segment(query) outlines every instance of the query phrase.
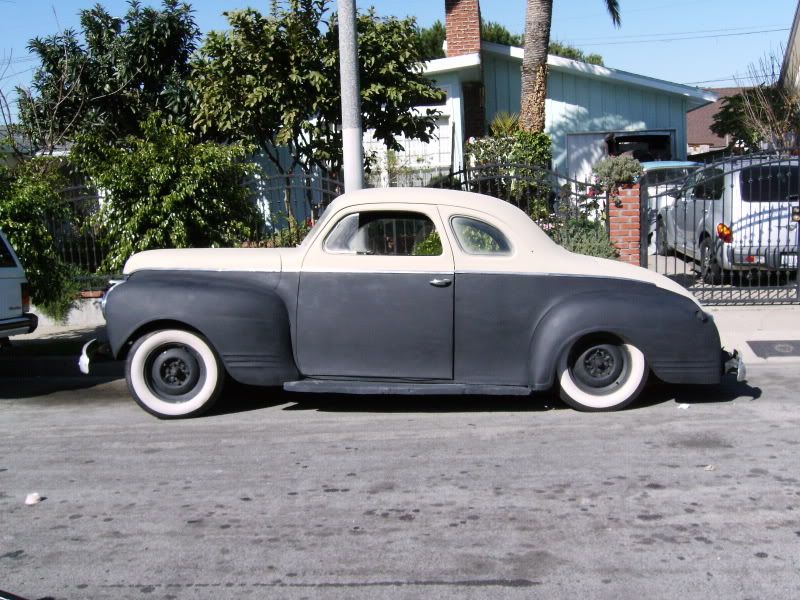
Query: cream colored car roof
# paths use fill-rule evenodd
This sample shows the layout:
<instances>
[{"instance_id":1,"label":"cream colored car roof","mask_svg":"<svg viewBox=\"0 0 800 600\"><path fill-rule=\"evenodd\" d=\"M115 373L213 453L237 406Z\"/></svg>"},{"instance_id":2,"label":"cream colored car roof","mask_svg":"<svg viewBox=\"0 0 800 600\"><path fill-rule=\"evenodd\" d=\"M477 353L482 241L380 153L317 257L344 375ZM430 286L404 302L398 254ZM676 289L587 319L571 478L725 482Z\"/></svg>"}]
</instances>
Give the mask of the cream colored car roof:
<instances>
[{"instance_id":1,"label":"cream colored car roof","mask_svg":"<svg viewBox=\"0 0 800 600\"><path fill-rule=\"evenodd\" d=\"M330 270L409 270L440 271L445 261L456 272L516 273L608 277L646 282L695 300L693 295L677 283L653 271L616 261L574 254L557 245L520 209L505 201L481 194L451 190L428 188L380 188L349 192L335 199L326 209L324 215L299 247L287 249L202 249L149 251L132 256L125 267L125 274L144 269L178 269L264 271ZM351 213L368 206L373 209L385 206L387 210L415 207L432 218L437 228L443 230L442 242L448 244L442 257L413 256L409 257L327 255L321 248L322 241L338 220L337 216ZM499 228L511 241L512 251L510 255L483 255L467 254L459 248L447 223L455 215L470 216L481 219Z\"/></svg>"}]
</instances>

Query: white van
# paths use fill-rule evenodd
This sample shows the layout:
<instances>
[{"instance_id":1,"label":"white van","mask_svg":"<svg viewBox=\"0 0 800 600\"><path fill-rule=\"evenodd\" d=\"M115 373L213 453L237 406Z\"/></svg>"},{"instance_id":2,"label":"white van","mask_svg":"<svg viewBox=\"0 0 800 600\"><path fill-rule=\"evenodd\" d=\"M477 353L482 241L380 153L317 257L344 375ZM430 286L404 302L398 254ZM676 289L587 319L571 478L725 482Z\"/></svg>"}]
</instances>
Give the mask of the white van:
<instances>
[{"instance_id":1,"label":"white van","mask_svg":"<svg viewBox=\"0 0 800 600\"><path fill-rule=\"evenodd\" d=\"M757 269L772 271L796 271L798 267L798 250L800 218L800 159L794 158L761 156L731 160L704 168L694 173L677 193L675 203L659 210L656 239L659 253L666 254L675 251L699 261L701 275L706 283L721 283L725 271L741 271Z\"/></svg>"},{"instance_id":2,"label":"white van","mask_svg":"<svg viewBox=\"0 0 800 600\"><path fill-rule=\"evenodd\" d=\"M32 332L36 329L38 322L37 316L30 313L30 299L27 280L23 269L14 251L4 234L0 230L0 339Z\"/></svg>"}]
</instances>

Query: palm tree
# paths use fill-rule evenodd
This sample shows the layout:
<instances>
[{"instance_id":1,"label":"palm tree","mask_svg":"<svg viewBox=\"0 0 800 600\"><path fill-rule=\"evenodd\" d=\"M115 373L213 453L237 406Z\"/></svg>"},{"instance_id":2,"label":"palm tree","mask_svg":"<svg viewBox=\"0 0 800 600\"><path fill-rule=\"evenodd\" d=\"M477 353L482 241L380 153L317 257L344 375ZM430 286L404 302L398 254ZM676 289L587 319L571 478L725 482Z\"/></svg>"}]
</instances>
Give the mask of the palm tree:
<instances>
[{"instance_id":1,"label":"palm tree","mask_svg":"<svg viewBox=\"0 0 800 600\"><path fill-rule=\"evenodd\" d=\"M521 104L520 125L523 130L530 132L543 132L545 127L545 104L547 88L547 77L548 71L547 62L552 16L553 0L527 0L524 46L524 55L522 69ZM620 25L619 0L604 0L615 27Z\"/></svg>"}]
</instances>

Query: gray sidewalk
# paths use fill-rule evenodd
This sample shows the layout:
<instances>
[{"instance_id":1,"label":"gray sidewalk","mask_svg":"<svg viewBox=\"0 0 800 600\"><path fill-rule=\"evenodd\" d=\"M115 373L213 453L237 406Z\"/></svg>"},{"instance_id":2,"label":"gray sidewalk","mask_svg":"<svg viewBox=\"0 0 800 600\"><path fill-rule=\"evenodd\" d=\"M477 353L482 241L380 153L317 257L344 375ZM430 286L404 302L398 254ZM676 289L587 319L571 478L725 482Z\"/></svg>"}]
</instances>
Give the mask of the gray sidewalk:
<instances>
[{"instance_id":1,"label":"gray sidewalk","mask_svg":"<svg viewBox=\"0 0 800 600\"><path fill-rule=\"evenodd\" d=\"M737 349L743 358L748 369L764 367L796 366L800 364L800 305L776 305L766 306L707 307L708 312L712 314L719 330L723 346L728 350Z\"/></svg>"}]
</instances>

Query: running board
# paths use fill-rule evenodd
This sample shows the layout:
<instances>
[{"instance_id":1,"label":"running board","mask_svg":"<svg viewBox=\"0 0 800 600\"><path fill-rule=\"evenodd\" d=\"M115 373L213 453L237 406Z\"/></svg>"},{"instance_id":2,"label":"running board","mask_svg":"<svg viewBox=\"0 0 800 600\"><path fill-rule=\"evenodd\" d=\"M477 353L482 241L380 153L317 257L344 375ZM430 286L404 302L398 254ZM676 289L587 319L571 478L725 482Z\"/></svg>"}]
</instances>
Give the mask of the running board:
<instances>
[{"instance_id":1,"label":"running board","mask_svg":"<svg viewBox=\"0 0 800 600\"><path fill-rule=\"evenodd\" d=\"M344 380L303 379L284 383L284 390L292 392L367 395L481 395L504 396L526 396L531 393L531 389L524 386L488 385L478 384L432 383L383 382Z\"/></svg>"}]
</instances>

